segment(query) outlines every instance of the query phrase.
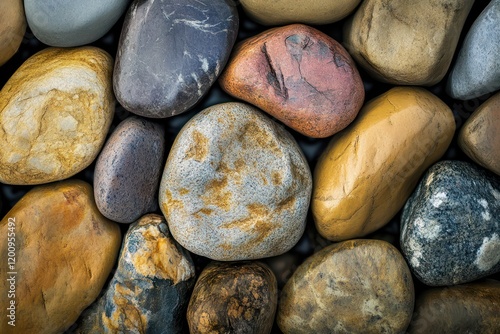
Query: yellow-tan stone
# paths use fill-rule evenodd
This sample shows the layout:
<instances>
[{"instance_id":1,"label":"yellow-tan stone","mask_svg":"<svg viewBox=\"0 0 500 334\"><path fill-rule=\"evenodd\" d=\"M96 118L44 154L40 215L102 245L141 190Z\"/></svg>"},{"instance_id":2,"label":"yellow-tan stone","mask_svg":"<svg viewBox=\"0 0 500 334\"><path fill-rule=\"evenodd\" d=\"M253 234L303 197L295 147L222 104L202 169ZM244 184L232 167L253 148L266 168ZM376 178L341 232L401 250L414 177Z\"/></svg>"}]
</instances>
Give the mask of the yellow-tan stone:
<instances>
[{"instance_id":1,"label":"yellow-tan stone","mask_svg":"<svg viewBox=\"0 0 500 334\"><path fill-rule=\"evenodd\" d=\"M9 60L17 51L21 43L24 36L27 24L24 12L23 1L21 0L4 0L0 2L0 66Z\"/></svg>"}]
</instances>

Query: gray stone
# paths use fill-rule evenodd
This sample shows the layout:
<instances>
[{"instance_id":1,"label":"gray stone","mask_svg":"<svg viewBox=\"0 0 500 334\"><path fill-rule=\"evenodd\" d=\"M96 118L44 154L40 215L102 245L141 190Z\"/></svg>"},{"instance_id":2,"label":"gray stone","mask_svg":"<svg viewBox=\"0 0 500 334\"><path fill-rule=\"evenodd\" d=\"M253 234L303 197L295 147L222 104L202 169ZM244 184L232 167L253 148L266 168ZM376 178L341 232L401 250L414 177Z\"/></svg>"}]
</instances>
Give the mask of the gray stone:
<instances>
[{"instance_id":1,"label":"gray stone","mask_svg":"<svg viewBox=\"0 0 500 334\"><path fill-rule=\"evenodd\" d=\"M500 181L496 175L470 163L457 161L442 161L429 169L416 190L405 205L402 216L401 244L402 250L411 268L419 280L428 285L435 286L453 285L469 282L500 271Z\"/></svg>"}]
</instances>

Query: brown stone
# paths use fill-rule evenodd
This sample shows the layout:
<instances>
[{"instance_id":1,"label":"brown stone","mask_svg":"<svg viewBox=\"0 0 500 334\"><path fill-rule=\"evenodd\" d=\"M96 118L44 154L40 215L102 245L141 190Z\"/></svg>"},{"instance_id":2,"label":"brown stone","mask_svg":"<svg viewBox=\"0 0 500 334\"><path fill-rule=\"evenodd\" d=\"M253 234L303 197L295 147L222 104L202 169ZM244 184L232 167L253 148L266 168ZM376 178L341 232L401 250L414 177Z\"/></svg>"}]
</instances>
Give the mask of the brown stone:
<instances>
[{"instance_id":1,"label":"brown stone","mask_svg":"<svg viewBox=\"0 0 500 334\"><path fill-rule=\"evenodd\" d=\"M17 51L23 39L27 25L24 13L23 0L8 0L0 2L0 66L9 60Z\"/></svg>"},{"instance_id":2,"label":"brown stone","mask_svg":"<svg viewBox=\"0 0 500 334\"><path fill-rule=\"evenodd\" d=\"M339 43L316 29L303 25L296 24L283 27L271 29L244 41L237 45L229 62L220 79L221 88L235 97L251 103L280 120L286 125L307 136L319 138L327 137L345 128L356 116L364 101L364 91L363 84L355 65L348 53Z\"/></svg>"}]
</instances>

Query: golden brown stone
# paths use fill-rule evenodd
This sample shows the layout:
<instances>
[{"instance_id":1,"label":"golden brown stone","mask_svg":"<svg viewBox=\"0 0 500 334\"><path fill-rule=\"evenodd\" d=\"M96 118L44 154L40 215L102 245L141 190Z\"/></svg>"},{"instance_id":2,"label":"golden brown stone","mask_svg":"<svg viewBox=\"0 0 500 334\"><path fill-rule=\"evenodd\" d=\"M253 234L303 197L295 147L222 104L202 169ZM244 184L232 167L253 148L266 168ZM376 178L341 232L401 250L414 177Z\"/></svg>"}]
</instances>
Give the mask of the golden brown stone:
<instances>
[{"instance_id":1,"label":"golden brown stone","mask_svg":"<svg viewBox=\"0 0 500 334\"><path fill-rule=\"evenodd\" d=\"M25 33L26 27L26 21L24 13L23 2L22 0L8 0L0 2L0 66L9 60L17 51L21 43Z\"/></svg>"}]
</instances>

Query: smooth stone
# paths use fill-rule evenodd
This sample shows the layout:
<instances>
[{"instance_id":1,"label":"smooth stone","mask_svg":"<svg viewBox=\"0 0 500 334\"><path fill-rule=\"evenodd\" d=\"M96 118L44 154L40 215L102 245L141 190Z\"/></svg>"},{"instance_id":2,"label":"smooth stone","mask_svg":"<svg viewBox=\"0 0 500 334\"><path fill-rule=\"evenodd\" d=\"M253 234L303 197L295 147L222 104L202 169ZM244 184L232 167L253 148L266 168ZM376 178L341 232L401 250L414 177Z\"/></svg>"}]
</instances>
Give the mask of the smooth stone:
<instances>
[{"instance_id":1,"label":"smooth stone","mask_svg":"<svg viewBox=\"0 0 500 334\"><path fill-rule=\"evenodd\" d=\"M311 205L316 227L322 236L335 242L364 236L379 229L390 221L404 205L421 177L428 167L440 159L447 149L454 135L455 125L453 114L447 105L434 95L421 88L396 87L367 103L351 126L333 137L317 163L314 175L313 199Z\"/></svg>"},{"instance_id":2,"label":"smooth stone","mask_svg":"<svg viewBox=\"0 0 500 334\"><path fill-rule=\"evenodd\" d=\"M160 207L168 222L172 235L184 247L195 254L222 261L250 260L280 255L293 247L304 233L312 186L312 179L308 164L293 137L282 127L265 116L255 108L242 103L224 103L205 109L190 120L178 134L169 154L160 186Z\"/></svg>"},{"instance_id":3,"label":"smooth stone","mask_svg":"<svg viewBox=\"0 0 500 334\"><path fill-rule=\"evenodd\" d=\"M254 105L278 119L291 128L307 136L318 138L327 137L343 129L354 120L364 101L364 92L363 83L355 64L345 49L337 42L320 31L304 25L296 24L268 30L244 41L235 48L232 57L219 81L222 88L231 95Z\"/></svg>"},{"instance_id":4,"label":"smooth stone","mask_svg":"<svg viewBox=\"0 0 500 334\"><path fill-rule=\"evenodd\" d=\"M277 314L277 322L283 333L316 333L320 334L339 333L404 333L411 320L414 304L414 287L410 271L403 257L395 247L385 241L377 240L350 240L326 247L307 259L295 272L282 291Z\"/></svg>"},{"instance_id":5,"label":"smooth stone","mask_svg":"<svg viewBox=\"0 0 500 334\"><path fill-rule=\"evenodd\" d=\"M31 30L35 37L45 44L58 47L74 47L92 43L106 34L118 20L126 10L130 1L128 0L74 0L70 1L62 0L24 0L27 21Z\"/></svg>"},{"instance_id":6,"label":"smooth stone","mask_svg":"<svg viewBox=\"0 0 500 334\"><path fill-rule=\"evenodd\" d=\"M239 22L237 10L231 0L213 0L206 2L195 0L134 0L126 16L119 44L114 75L114 88L117 99L125 109L142 116L154 118L165 118L183 113L195 105L208 91L214 83L226 64L237 35Z\"/></svg>"},{"instance_id":7,"label":"smooth stone","mask_svg":"<svg viewBox=\"0 0 500 334\"><path fill-rule=\"evenodd\" d=\"M192 289L195 282L195 269L191 257L188 252L178 245L169 232L165 219L158 215L150 214L144 216L130 226L125 236L116 271L102 297L88 309L84 313L76 333L182 333L186 311Z\"/></svg>"},{"instance_id":8,"label":"smooth stone","mask_svg":"<svg viewBox=\"0 0 500 334\"><path fill-rule=\"evenodd\" d=\"M431 86L441 81L447 72L452 60L463 27L474 0L433 0L411 1L365 0L352 18L347 21L344 26L344 45L358 64L377 80L398 85L420 85Z\"/></svg>"},{"instance_id":9,"label":"smooth stone","mask_svg":"<svg viewBox=\"0 0 500 334\"><path fill-rule=\"evenodd\" d=\"M497 176L467 162L455 161L442 161L430 168L405 206L401 218L402 226L400 240L402 250L412 270L418 279L425 284L432 286L454 285L473 281L500 271L500 181Z\"/></svg>"},{"instance_id":10,"label":"smooth stone","mask_svg":"<svg viewBox=\"0 0 500 334\"><path fill-rule=\"evenodd\" d=\"M407 332L410 334L426 334L433 333L450 334L459 333L482 334L498 334L500 327L500 282L495 280L485 280L485 281L443 288L434 288L423 292L417 297L414 316Z\"/></svg>"},{"instance_id":11,"label":"smooth stone","mask_svg":"<svg viewBox=\"0 0 500 334\"><path fill-rule=\"evenodd\" d=\"M187 317L189 328L191 334L227 333L253 333L266 334L271 333L278 300L278 290L275 276L267 266L258 262L222 263L215 263L211 262L203 271L197 281L188 306Z\"/></svg>"},{"instance_id":12,"label":"smooth stone","mask_svg":"<svg viewBox=\"0 0 500 334\"><path fill-rule=\"evenodd\" d=\"M492 0L489 4L477 18L468 32L453 68L449 76L447 90L449 95L457 99L466 100L471 99L496 91L500 88L500 59L497 54L500 54L500 0Z\"/></svg>"},{"instance_id":13,"label":"smooth stone","mask_svg":"<svg viewBox=\"0 0 500 334\"><path fill-rule=\"evenodd\" d=\"M103 215L114 221L122 223L132 223L146 213L155 211L158 207L157 195L163 164L163 158L165 150L165 131L162 125L137 117L129 117L119 124L106 143L96 162L94 177L94 192L97 206Z\"/></svg>"},{"instance_id":14,"label":"smooth stone","mask_svg":"<svg viewBox=\"0 0 500 334\"><path fill-rule=\"evenodd\" d=\"M0 125L3 130L0 134L0 146L11 148L0 152L0 182L18 185L33 185L66 179L85 169L94 161L103 145L114 114L115 102L111 81L113 60L107 52L94 47L84 47L71 49L48 48L30 57L14 74L0 91Z\"/></svg>"},{"instance_id":15,"label":"smooth stone","mask_svg":"<svg viewBox=\"0 0 500 334\"><path fill-rule=\"evenodd\" d=\"M99 295L115 263L121 243L121 233L117 224L110 221L100 214L94 202L92 187L83 181L69 180L61 182L33 188L22 198L0 222L0 231L6 238L0 238L0 258L5 259L5 269L7 269L7 246L8 220L15 219L15 231L16 263L13 271L17 272L15 296L16 306L16 317L15 328L7 323L7 307L12 299L8 299L9 282L4 277L0 283L1 294L0 301L5 307L0 307L0 333L37 333L42 334L61 333L68 329L77 319L83 310L91 304Z\"/></svg>"},{"instance_id":16,"label":"smooth stone","mask_svg":"<svg viewBox=\"0 0 500 334\"><path fill-rule=\"evenodd\" d=\"M22 0L8 0L0 2L0 66L6 63L17 51L23 39L26 29L26 21L24 13L23 2Z\"/></svg>"}]
</instances>

